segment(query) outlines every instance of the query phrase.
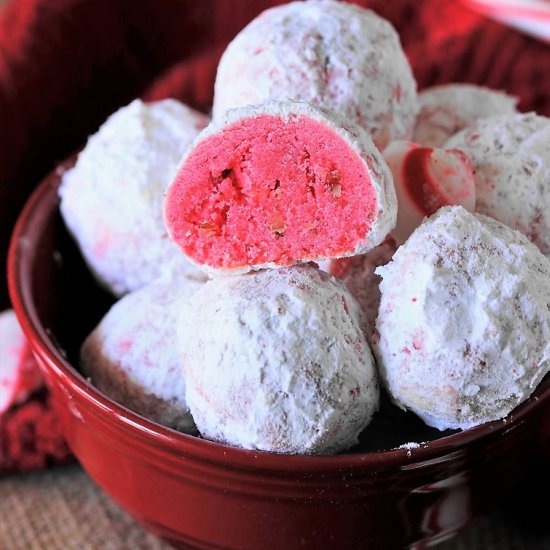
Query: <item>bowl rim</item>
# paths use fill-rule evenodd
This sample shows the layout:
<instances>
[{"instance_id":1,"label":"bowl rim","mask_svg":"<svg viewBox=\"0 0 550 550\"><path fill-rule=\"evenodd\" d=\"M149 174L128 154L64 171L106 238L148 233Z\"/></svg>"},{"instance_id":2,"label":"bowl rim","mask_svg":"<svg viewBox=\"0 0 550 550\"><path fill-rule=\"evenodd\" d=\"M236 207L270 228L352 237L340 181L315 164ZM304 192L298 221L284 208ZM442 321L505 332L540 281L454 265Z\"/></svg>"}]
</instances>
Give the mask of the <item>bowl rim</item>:
<instances>
[{"instance_id":1,"label":"bowl rim","mask_svg":"<svg viewBox=\"0 0 550 550\"><path fill-rule=\"evenodd\" d=\"M525 421L535 409L550 400L550 383L542 381L529 398L519 405L506 418L489 422L411 447L404 446L382 451L343 453L335 455L289 455L257 450L249 450L211 441L183 433L156 423L122 406L100 392L77 371L64 357L40 322L32 297L30 281L21 276L29 266L22 261L22 247L27 252L26 257L29 262L33 255L28 253L36 239L28 234L38 215L51 216L51 210L43 208L53 203L59 209L59 197L57 191L63 173L75 161L75 154L43 179L28 199L19 215L11 237L8 254L8 288L13 307L23 331L40 363L52 371L57 378L70 387L87 403L121 422L123 428L139 438L172 455L192 457L246 470L268 470L281 473L321 471L327 473L341 473L343 468L347 470L384 470L393 468L412 469L428 462L443 460L446 455L456 456L457 452L465 451L466 446L489 436L500 433L504 434Z\"/></svg>"}]
</instances>

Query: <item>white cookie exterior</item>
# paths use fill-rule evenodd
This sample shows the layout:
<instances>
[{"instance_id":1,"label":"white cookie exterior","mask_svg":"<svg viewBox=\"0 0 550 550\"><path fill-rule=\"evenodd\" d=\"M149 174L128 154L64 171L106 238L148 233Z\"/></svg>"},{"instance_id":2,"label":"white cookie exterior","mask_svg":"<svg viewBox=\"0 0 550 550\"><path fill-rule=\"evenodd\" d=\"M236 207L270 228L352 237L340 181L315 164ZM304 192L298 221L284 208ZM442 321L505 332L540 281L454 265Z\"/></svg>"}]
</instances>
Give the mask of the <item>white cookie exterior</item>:
<instances>
[{"instance_id":1,"label":"white cookie exterior","mask_svg":"<svg viewBox=\"0 0 550 550\"><path fill-rule=\"evenodd\" d=\"M396 404L415 413L429 425L441 429L464 429L505 417L531 394L550 368L550 261L520 233L489 217L471 214L459 206L443 208L426 220L396 252L391 262L375 271L381 276L381 300L377 325L379 336L373 347L382 379Z\"/></svg>"},{"instance_id":2,"label":"white cookie exterior","mask_svg":"<svg viewBox=\"0 0 550 550\"><path fill-rule=\"evenodd\" d=\"M245 448L293 454L331 454L352 446L378 407L379 391L377 375L370 349L361 331L359 307L341 282L309 265L256 272L241 276L218 277L206 283L194 296L180 318L179 346L182 351L182 364L186 379L186 398L200 432L205 438Z\"/></svg>"},{"instance_id":3,"label":"white cookie exterior","mask_svg":"<svg viewBox=\"0 0 550 550\"><path fill-rule=\"evenodd\" d=\"M214 118L218 118L228 109L250 105L257 105L267 101L293 99L305 101L329 108L354 121L371 134L375 143L382 149L394 139L410 139L418 109L416 85L411 68L401 46L397 32L390 23L369 10L344 2L329 0L293 2L264 11L237 35L226 49L220 61L216 76L213 111Z\"/></svg>"},{"instance_id":4,"label":"white cookie exterior","mask_svg":"<svg viewBox=\"0 0 550 550\"><path fill-rule=\"evenodd\" d=\"M190 296L204 284L196 279L182 277L173 280L169 279L158 280L125 296L115 303L84 342L81 348L80 366L82 371L99 390L120 404L160 424L189 433L197 432L185 398L185 381L179 365L179 353L177 345L177 319Z\"/></svg>"},{"instance_id":5,"label":"white cookie exterior","mask_svg":"<svg viewBox=\"0 0 550 550\"><path fill-rule=\"evenodd\" d=\"M476 212L490 216L525 234L546 256L550 256L550 118L529 114L503 115L484 119L454 136L445 143L445 148L458 148L466 153L473 165L476 187Z\"/></svg>"},{"instance_id":6,"label":"white cookie exterior","mask_svg":"<svg viewBox=\"0 0 550 550\"><path fill-rule=\"evenodd\" d=\"M199 132L208 122L207 117L174 100L169 99L149 104L136 100L114 113L89 140L77 160L75 166L63 174L59 194L61 199L60 210L66 225L78 244L85 260L99 282L117 296L137 289L158 277L171 272L188 273L201 278L200 272L187 261L167 237L162 218L162 206L165 191L183 154Z\"/></svg>"},{"instance_id":7,"label":"white cookie exterior","mask_svg":"<svg viewBox=\"0 0 550 550\"><path fill-rule=\"evenodd\" d=\"M453 135L474 123L479 119L502 114L513 114L517 112L517 98L499 91L476 85L461 83L440 85L424 89L418 95L420 109L417 116L412 140L419 145L430 147L441 147Z\"/></svg>"},{"instance_id":8,"label":"white cookie exterior","mask_svg":"<svg viewBox=\"0 0 550 550\"><path fill-rule=\"evenodd\" d=\"M30 394L43 386L43 380L38 367L30 351L29 346L13 309L8 309L0 312L0 415L15 404L24 402Z\"/></svg>"},{"instance_id":9,"label":"white cookie exterior","mask_svg":"<svg viewBox=\"0 0 550 550\"><path fill-rule=\"evenodd\" d=\"M352 256L364 253L381 243L395 226L397 217L397 199L392 174L383 157L368 134L360 127L329 110L302 101L288 101L282 102L270 101L258 106L238 108L227 111L218 119L211 122L197 137L184 155L176 172L184 169L187 158L202 141L243 120L256 118L267 115L289 120L296 117L305 117L327 126L341 137L351 149L359 155L370 176L376 201L376 212L365 213L371 220L370 229L362 241L358 243L354 250L343 256ZM263 264L251 265L229 270L202 264L196 264L200 270L212 276L229 273L234 274L269 268L279 268L280 266L272 262ZM311 256L296 263L316 262L333 259L318 256ZM190 257L186 256L190 263L197 263ZM168 230L171 239L175 236ZM165 224L169 226L165 216Z\"/></svg>"}]
</instances>

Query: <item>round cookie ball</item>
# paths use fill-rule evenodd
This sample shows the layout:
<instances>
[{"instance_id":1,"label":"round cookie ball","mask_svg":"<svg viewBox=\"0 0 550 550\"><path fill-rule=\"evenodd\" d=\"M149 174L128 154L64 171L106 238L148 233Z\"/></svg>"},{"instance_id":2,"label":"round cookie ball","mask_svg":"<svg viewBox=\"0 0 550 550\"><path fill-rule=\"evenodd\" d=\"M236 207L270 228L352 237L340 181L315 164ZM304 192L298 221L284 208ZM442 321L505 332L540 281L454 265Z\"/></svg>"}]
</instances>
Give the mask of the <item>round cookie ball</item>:
<instances>
[{"instance_id":1,"label":"round cookie ball","mask_svg":"<svg viewBox=\"0 0 550 550\"><path fill-rule=\"evenodd\" d=\"M210 124L198 137L182 160L175 177L167 190L164 208L166 226L170 236L190 259L208 271L241 273L254 269L283 266L363 253L380 243L395 224L397 204L391 175L384 160L368 135L361 128L329 111L303 102L289 101L280 103L276 102L229 111L221 119Z\"/></svg>"},{"instance_id":2,"label":"round cookie ball","mask_svg":"<svg viewBox=\"0 0 550 550\"><path fill-rule=\"evenodd\" d=\"M309 265L260 271L240 276L219 276L206 283L190 301L180 318L179 344L182 351L182 364L186 380L186 398L200 433L208 439L245 448L293 454L330 454L346 449L358 442L358 436L378 408L379 388L371 351L362 333L359 306L342 284L328 274Z\"/></svg>"},{"instance_id":3,"label":"round cookie ball","mask_svg":"<svg viewBox=\"0 0 550 550\"><path fill-rule=\"evenodd\" d=\"M59 192L61 200L60 209L66 225L78 244L85 260L100 283L117 296L137 289L158 277L171 272L186 273L205 278L196 267L187 260L167 237L162 215L162 205L165 191L175 172L181 157L191 142L208 121L207 117L174 100L165 100L149 104L136 100L112 115L89 140L77 159L75 166L63 174Z\"/></svg>"},{"instance_id":4,"label":"round cookie ball","mask_svg":"<svg viewBox=\"0 0 550 550\"><path fill-rule=\"evenodd\" d=\"M213 109L213 115L216 120L228 109L264 103L269 100L302 100L334 110L347 119L354 121L372 135L373 141L381 150L394 139L407 139L411 136L418 107L415 80L395 30L391 24L371 11L349 3L330 0L293 2L264 11L237 35L224 52L217 69Z\"/></svg>"},{"instance_id":5,"label":"round cookie ball","mask_svg":"<svg viewBox=\"0 0 550 550\"><path fill-rule=\"evenodd\" d=\"M464 429L504 417L529 396L550 369L550 261L520 233L489 217L470 213L460 206L443 208L426 220L396 252L391 262L375 271L381 276L381 300L377 322L378 335L373 347L382 379L396 404L413 411L429 425L441 429Z\"/></svg>"},{"instance_id":6,"label":"round cookie ball","mask_svg":"<svg viewBox=\"0 0 550 550\"><path fill-rule=\"evenodd\" d=\"M517 98L498 91L476 85L461 83L454 83L431 87L421 91L418 96L420 108L417 117L413 137L413 141L423 146L432 147L441 147L451 136L481 119L496 115L516 113Z\"/></svg>"},{"instance_id":7,"label":"round cookie ball","mask_svg":"<svg viewBox=\"0 0 550 550\"><path fill-rule=\"evenodd\" d=\"M444 148L455 148L463 150L469 158L474 169L476 192L476 212L490 216L521 232L537 245L546 256L550 256L550 118L530 114L505 115L483 119L449 139Z\"/></svg>"},{"instance_id":8,"label":"round cookie ball","mask_svg":"<svg viewBox=\"0 0 550 550\"><path fill-rule=\"evenodd\" d=\"M169 279L158 280L123 297L112 307L84 342L81 348L80 366L83 373L97 388L115 401L145 417L158 423L188 433L197 432L185 398L185 381L180 368L176 334L177 320L181 310L186 308L186 301L204 284L198 280L181 277L173 280Z\"/></svg>"}]
</instances>

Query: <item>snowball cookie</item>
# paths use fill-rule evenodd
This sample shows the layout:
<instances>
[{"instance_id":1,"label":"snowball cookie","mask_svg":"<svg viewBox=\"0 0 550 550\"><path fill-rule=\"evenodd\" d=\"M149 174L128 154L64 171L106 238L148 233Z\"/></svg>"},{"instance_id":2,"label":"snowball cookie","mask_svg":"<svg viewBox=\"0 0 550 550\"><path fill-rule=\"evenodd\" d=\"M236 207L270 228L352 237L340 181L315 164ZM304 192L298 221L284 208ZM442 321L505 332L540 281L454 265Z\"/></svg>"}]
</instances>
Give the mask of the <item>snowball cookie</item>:
<instances>
[{"instance_id":1,"label":"snowball cookie","mask_svg":"<svg viewBox=\"0 0 550 550\"><path fill-rule=\"evenodd\" d=\"M396 200L391 175L382 157L367 134L359 127L333 113L303 102L272 102L260 106L231 110L204 130L187 153L167 191L165 205L165 221L169 234L189 258L207 270L241 272L268 267L276 267L340 256L359 254L379 244L396 223Z\"/></svg>"},{"instance_id":2,"label":"snowball cookie","mask_svg":"<svg viewBox=\"0 0 550 550\"><path fill-rule=\"evenodd\" d=\"M138 288L159 276L172 271L195 273L200 278L197 268L188 262L167 237L162 216L162 205L165 189L173 176L179 161L192 140L207 123L207 117L174 100L165 100L149 104L136 100L111 116L89 140L72 169L63 174L60 191L62 215L69 230L75 238L86 261L100 282L117 296Z\"/></svg>"},{"instance_id":3,"label":"snowball cookie","mask_svg":"<svg viewBox=\"0 0 550 550\"><path fill-rule=\"evenodd\" d=\"M357 443L358 435L367 424L378 407L379 388L371 351L363 336L358 305L342 283L311 265L305 265L275 270L264 270L241 276L219 276L206 283L192 298L180 317L179 342L187 385L186 398L199 430L205 438L245 448L293 454L325 454L336 453Z\"/></svg>"},{"instance_id":4,"label":"snowball cookie","mask_svg":"<svg viewBox=\"0 0 550 550\"><path fill-rule=\"evenodd\" d=\"M0 415L14 405L25 401L29 395L43 386L43 380L30 348L18 322L14 311L10 309L0 312Z\"/></svg>"},{"instance_id":5,"label":"snowball cookie","mask_svg":"<svg viewBox=\"0 0 550 550\"><path fill-rule=\"evenodd\" d=\"M294 2L264 11L237 35L227 48L220 61L216 77L213 110L213 118L219 118L226 109L264 103L268 100L294 99L307 101L333 110L363 127L372 137L377 146L382 150L391 140L411 138L418 107L416 85L410 66L401 46L398 35L392 25L369 10L344 2L326 0L322 1Z\"/></svg>"},{"instance_id":6,"label":"snowball cookie","mask_svg":"<svg viewBox=\"0 0 550 550\"><path fill-rule=\"evenodd\" d=\"M464 429L504 417L529 396L550 368L550 261L520 233L489 217L471 214L459 206L443 208L426 220L396 252L391 262L375 271L381 276L381 300L377 325L379 339L373 345L381 375L393 399L399 406L412 410L429 425L444 430L450 428Z\"/></svg>"},{"instance_id":7,"label":"snowball cookie","mask_svg":"<svg viewBox=\"0 0 550 550\"><path fill-rule=\"evenodd\" d=\"M324 269L337 278L342 280L361 307L363 320L362 328L369 343L373 337L380 299L379 285L381 277L374 272L377 267L387 264L391 259L397 248L397 244L392 237L388 237L381 244L364 254L351 257L332 259Z\"/></svg>"},{"instance_id":8,"label":"snowball cookie","mask_svg":"<svg viewBox=\"0 0 550 550\"><path fill-rule=\"evenodd\" d=\"M185 400L185 382L179 364L179 353L176 341L177 318L190 296L204 284L194 279L182 277L174 280L166 279L158 280L125 296L114 305L84 342L81 348L81 370L99 390L122 405L160 424L190 433L197 431Z\"/></svg>"},{"instance_id":9,"label":"snowball cookie","mask_svg":"<svg viewBox=\"0 0 550 550\"><path fill-rule=\"evenodd\" d=\"M471 84L455 84L437 85L419 92L420 110L417 117L412 141L430 147L441 147L451 136L480 119L501 114L512 114L516 113L517 98L495 90Z\"/></svg>"},{"instance_id":10,"label":"snowball cookie","mask_svg":"<svg viewBox=\"0 0 550 550\"><path fill-rule=\"evenodd\" d=\"M468 156L474 168L476 188L476 211L494 218L525 234L545 255L550 256L550 118L529 114L506 115L484 119L454 136L446 142L445 147L462 149Z\"/></svg>"},{"instance_id":11,"label":"snowball cookie","mask_svg":"<svg viewBox=\"0 0 550 550\"><path fill-rule=\"evenodd\" d=\"M446 150L438 148L424 147L408 141L394 141L384 150L383 155L392 173L398 201L397 223L391 235L399 245L405 242L415 228L428 216L436 212L440 207L450 205L461 205L471 212L475 211L475 182L472 165L465 153L457 149Z\"/></svg>"}]
</instances>

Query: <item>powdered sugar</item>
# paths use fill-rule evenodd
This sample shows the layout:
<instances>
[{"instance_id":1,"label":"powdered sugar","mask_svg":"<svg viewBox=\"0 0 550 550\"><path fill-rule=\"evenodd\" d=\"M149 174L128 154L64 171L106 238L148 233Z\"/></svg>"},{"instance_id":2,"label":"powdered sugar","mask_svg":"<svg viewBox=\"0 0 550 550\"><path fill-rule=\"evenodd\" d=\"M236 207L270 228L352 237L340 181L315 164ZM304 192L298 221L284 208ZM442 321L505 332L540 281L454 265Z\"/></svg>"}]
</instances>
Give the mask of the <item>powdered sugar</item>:
<instances>
[{"instance_id":1,"label":"powdered sugar","mask_svg":"<svg viewBox=\"0 0 550 550\"><path fill-rule=\"evenodd\" d=\"M411 136L417 109L416 82L400 44L398 35L390 23L369 10L347 3L330 0L294 2L266 10L239 33L229 45L221 59L216 78L213 114L218 119L227 109L248 105L257 105L269 100L299 99L329 108L354 121L370 133L378 147L382 148L395 139L405 139Z\"/></svg>"},{"instance_id":2,"label":"powdered sugar","mask_svg":"<svg viewBox=\"0 0 550 550\"><path fill-rule=\"evenodd\" d=\"M190 296L202 286L203 282L184 277L179 277L172 280L159 280L125 296L114 305L84 342L81 351L81 367L83 372L97 388L121 404L148 418L167 426L187 432L195 431L194 424L185 400L185 381L180 368L176 336L177 319Z\"/></svg>"},{"instance_id":3,"label":"powdered sugar","mask_svg":"<svg viewBox=\"0 0 550 550\"><path fill-rule=\"evenodd\" d=\"M475 183L472 165L464 152L457 149L446 149L423 147L411 142L403 141L394 141L384 150L383 155L392 173L398 201L397 223L391 234L397 244L402 244L425 217L434 213L442 206L459 204L471 212L475 209Z\"/></svg>"},{"instance_id":4,"label":"powdered sugar","mask_svg":"<svg viewBox=\"0 0 550 550\"><path fill-rule=\"evenodd\" d=\"M517 99L502 92L470 84L457 83L431 87L421 91L418 96L420 107L417 117L413 137L413 141L421 145L431 147L441 147L451 136L474 123L479 119L501 114L512 114L516 112Z\"/></svg>"},{"instance_id":5,"label":"powdered sugar","mask_svg":"<svg viewBox=\"0 0 550 550\"><path fill-rule=\"evenodd\" d=\"M166 100L148 105L136 99L129 105L114 113L89 140L73 168L64 173L59 193L61 198L61 212L67 226L77 241L86 261L101 283L117 295L136 289L159 276L174 271L195 273L200 278L200 272L185 259L167 237L162 218L162 204L164 192L174 173L180 159L192 140L207 123L207 117L174 100Z\"/></svg>"},{"instance_id":6,"label":"powdered sugar","mask_svg":"<svg viewBox=\"0 0 550 550\"><path fill-rule=\"evenodd\" d=\"M13 405L25 401L31 393L40 388L43 384L42 377L17 319L14 311L10 309L0 312L0 415Z\"/></svg>"},{"instance_id":7,"label":"powdered sugar","mask_svg":"<svg viewBox=\"0 0 550 550\"><path fill-rule=\"evenodd\" d=\"M390 261L397 247L393 239L389 237L381 244L364 254L351 257L332 260L326 268L327 271L344 282L361 307L363 316L363 329L368 342L372 338L379 307L380 297L379 285L381 277L374 272L377 267L384 265Z\"/></svg>"},{"instance_id":8,"label":"powdered sugar","mask_svg":"<svg viewBox=\"0 0 550 550\"><path fill-rule=\"evenodd\" d=\"M476 193L476 211L490 216L527 235L530 240L536 244L545 255L550 255L550 119L533 113L527 114L505 115L483 119L446 141L445 147L462 149L470 159L475 170Z\"/></svg>"},{"instance_id":9,"label":"powdered sugar","mask_svg":"<svg viewBox=\"0 0 550 550\"><path fill-rule=\"evenodd\" d=\"M378 407L378 383L371 353L360 328L360 313L356 302L343 285L327 274L309 265L261 271L239 276L220 276L206 283L191 300L181 317L179 342L187 385L186 398L201 434L207 438L247 448L287 453L328 454L347 448L357 442L357 437Z\"/></svg>"},{"instance_id":10,"label":"powdered sugar","mask_svg":"<svg viewBox=\"0 0 550 550\"><path fill-rule=\"evenodd\" d=\"M488 217L468 214L462 207L448 207L441 210L421 225L395 254L391 262L376 271L383 279L380 287L382 295L377 325L379 339L374 348L381 374L395 402L414 411L429 425L439 428L466 428L505 416L530 395L550 367L550 262L523 235Z\"/></svg>"}]
</instances>

